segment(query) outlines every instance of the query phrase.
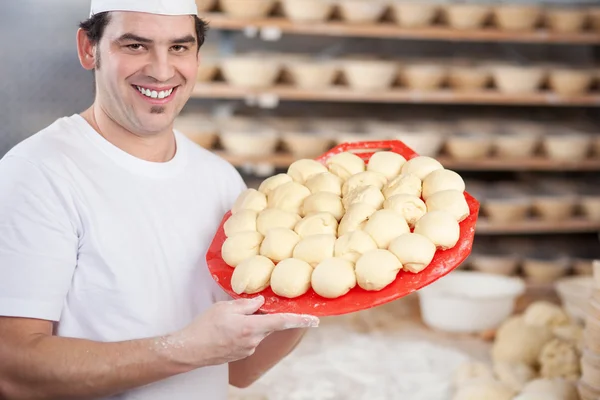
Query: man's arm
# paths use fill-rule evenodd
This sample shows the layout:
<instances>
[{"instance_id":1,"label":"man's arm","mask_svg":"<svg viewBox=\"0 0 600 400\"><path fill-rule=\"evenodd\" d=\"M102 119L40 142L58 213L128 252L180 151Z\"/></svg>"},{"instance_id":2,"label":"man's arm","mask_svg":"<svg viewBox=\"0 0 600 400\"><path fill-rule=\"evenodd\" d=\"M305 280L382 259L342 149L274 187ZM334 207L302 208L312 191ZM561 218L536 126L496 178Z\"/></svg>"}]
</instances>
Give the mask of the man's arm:
<instances>
[{"instance_id":1,"label":"man's arm","mask_svg":"<svg viewBox=\"0 0 600 400\"><path fill-rule=\"evenodd\" d=\"M239 388L245 388L249 386L257 380L291 352L298 345L305 333L307 329L292 329L292 330L277 332L267 337L257 348L255 353L250 357L233 362L229 364L229 380L230 384Z\"/></svg>"},{"instance_id":2,"label":"man's arm","mask_svg":"<svg viewBox=\"0 0 600 400\"><path fill-rule=\"evenodd\" d=\"M315 318L290 314L266 315L253 315L265 301L261 296L256 299L217 303L183 330L164 337L113 343L104 343L52 336L52 323L48 321L0 317L0 399L48 400L91 399L109 396L181 373L206 366L224 364L245 358L253 354L263 339L272 333L283 330L316 326L319 321Z\"/></svg>"}]
</instances>

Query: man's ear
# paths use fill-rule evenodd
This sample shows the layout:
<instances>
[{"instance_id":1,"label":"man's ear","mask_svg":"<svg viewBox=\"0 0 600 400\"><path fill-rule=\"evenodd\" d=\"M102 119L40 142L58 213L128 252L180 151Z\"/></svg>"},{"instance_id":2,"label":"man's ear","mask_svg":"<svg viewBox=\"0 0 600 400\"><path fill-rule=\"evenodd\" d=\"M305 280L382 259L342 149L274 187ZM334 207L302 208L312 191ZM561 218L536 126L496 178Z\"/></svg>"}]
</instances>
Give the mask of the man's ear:
<instances>
[{"instance_id":1,"label":"man's ear","mask_svg":"<svg viewBox=\"0 0 600 400\"><path fill-rule=\"evenodd\" d=\"M95 44L92 43L87 36L87 34L84 30L80 28L77 32L77 45L78 55L80 63L84 69L89 70L93 70L96 66L96 59Z\"/></svg>"}]
</instances>

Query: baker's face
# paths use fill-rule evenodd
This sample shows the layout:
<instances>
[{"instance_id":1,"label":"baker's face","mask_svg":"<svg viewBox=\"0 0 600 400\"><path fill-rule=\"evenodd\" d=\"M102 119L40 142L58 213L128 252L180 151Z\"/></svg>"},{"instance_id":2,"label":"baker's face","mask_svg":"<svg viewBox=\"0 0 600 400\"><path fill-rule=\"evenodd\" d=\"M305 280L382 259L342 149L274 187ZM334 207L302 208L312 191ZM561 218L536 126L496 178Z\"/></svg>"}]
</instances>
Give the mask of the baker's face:
<instances>
[{"instance_id":1,"label":"baker's face","mask_svg":"<svg viewBox=\"0 0 600 400\"><path fill-rule=\"evenodd\" d=\"M169 16L132 12L113 12L98 46L96 55L99 64L96 70L97 100L110 118L128 130L138 135L148 136L163 132L171 127L174 120L189 98L193 89L198 67L198 58L195 22L193 16Z\"/></svg>"}]
</instances>

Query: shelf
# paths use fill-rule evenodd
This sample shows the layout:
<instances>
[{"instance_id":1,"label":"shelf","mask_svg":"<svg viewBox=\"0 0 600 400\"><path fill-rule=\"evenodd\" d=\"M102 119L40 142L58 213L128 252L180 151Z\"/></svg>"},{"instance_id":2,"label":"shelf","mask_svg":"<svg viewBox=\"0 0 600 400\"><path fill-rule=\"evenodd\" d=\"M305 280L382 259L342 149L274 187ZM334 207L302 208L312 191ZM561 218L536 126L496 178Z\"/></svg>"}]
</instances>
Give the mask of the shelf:
<instances>
[{"instance_id":1,"label":"shelf","mask_svg":"<svg viewBox=\"0 0 600 400\"><path fill-rule=\"evenodd\" d=\"M477 234L495 235L518 234L547 234L570 233L589 233L600 232L600 222L579 218L575 218L570 220L558 222L537 220L529 220L518 222L514 222L502 224L498 223L491 223L485 219L480 217L477 224L476 231Z\"/></svg>"},{"instance_id":2,"label":"shelf","mask_svg":"<svg viewBox=\"0 0 600 400\"><path fill-rule=\"evenodd\" d=\"M516 32L504 31L494 28L488 28L476 30L459 30L441 26L435 26L423 28L403 28L392 23L366 24L357 25L334 21L319 23L312 22L308 23L294 22L284 18L246 19L235 19L221 13L210 13L203 16L209 23L211 28L224 30L243 31L250 36L262 35L271 40L277 39L283 33L293 34L344 37L367 37L424 40L488 42L544 43L551 44L600 44L600 34L593 32L586 32L570 34L560 33L555 33L543 30L527 32Z\"/></svg>"},{"instance_id":3,"label":"shelf","mask_svg":"<svg viewBox=\"0 0 600 400\"><path fill-rule=\"evenodd\" d=\"M460 161L445 157L436 157L446 168L461 171L568 171L600 171L600 158L594 159L589 159L573 163L559 162L540 157L523 160L512 160L489 158L481 160L465 161ZM278 153L265 157L251 158L240 156L230 155L223 151L216 151L217 154L232 164L239 167L248 164L270 164L277 168L287 168L296 158L292 155L288 153Z\"/></svg>"},{"instance_id":4,"label":"shelf","mask_svg":"<svg viewBox=\"0 0 600 400\"><path fill-rule=\"evenodd\" d=\"M361 92L338 86L322 90L308 90L285 85L280 85L262 89L251 89L236 87L223 83L198 83L193 90L192 97L208 99L243 99L250 105L256 105L266 108L276 107L281 100L296 101L372 103L403 103L426 104L471 104L537 106L600 106L600 93L566 97L560 96L550 92L543 92L530 94L508 95L491 90L476 92L456 92L448 90L442 90L430 92L418 92L400 88L382 92Z\"/></svg>"}]
</instances>

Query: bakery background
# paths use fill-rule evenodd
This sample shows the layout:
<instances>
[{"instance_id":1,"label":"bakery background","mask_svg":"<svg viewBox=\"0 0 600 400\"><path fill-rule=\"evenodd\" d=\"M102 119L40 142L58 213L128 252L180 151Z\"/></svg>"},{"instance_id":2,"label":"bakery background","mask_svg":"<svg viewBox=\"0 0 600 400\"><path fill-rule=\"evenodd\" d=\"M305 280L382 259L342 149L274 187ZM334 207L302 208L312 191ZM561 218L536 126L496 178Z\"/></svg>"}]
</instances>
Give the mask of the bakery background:
<instances>
[{"instance_id":1,"label":"bakery background","mask_svg":"<svg viewBox=\"0 0 600 400\"><path fill-rule=\"evenodd\" d=\"M596 1L514 1L430 2L390 0L197 0L212 24L195 93L177 123L178 128L202 145L219 153L238 167L253 188L266 177L283 170L296 158L317 156L338 143L358 140L401 139L422 154L434 156L467 179L467 189L483 203L473 254L462 268L525 278L527 292L519 298L515 312L523 312L533 301L546 300L563 305L580 324L593 310L584 309L591 289L592 260L600 257L600 192L598 179L600 168L600 4ZM452 399L454 372L476 376L489 373L483 366L459 369L468 357L491 365L493 333L451 334L424 323L417 296L373 310L326 320L322 329L311 334L294 355L247 392L232 390L232 397L244 399L396 399ZM80 68L74 50L76 25L88 15L88 3L72 0L26 0L4 4L0 27L3 39L2 81L0 87L6 98L0 110L0 154L61 116L81 111L81 105L92 102L93 76ZM522 389L523 375L564 376L578 381L586 363L583 394L600 394L599 361L592 349L577 351L564 347L561 358L578 357L575 371L542 372L537 360L527 369L514 363L494 374L503 381L515 380L510 398ZM454 312L457 321L469 320L467 303ZM307 23L304 18L325 19Z\"/></svg>"}]
</instances>

